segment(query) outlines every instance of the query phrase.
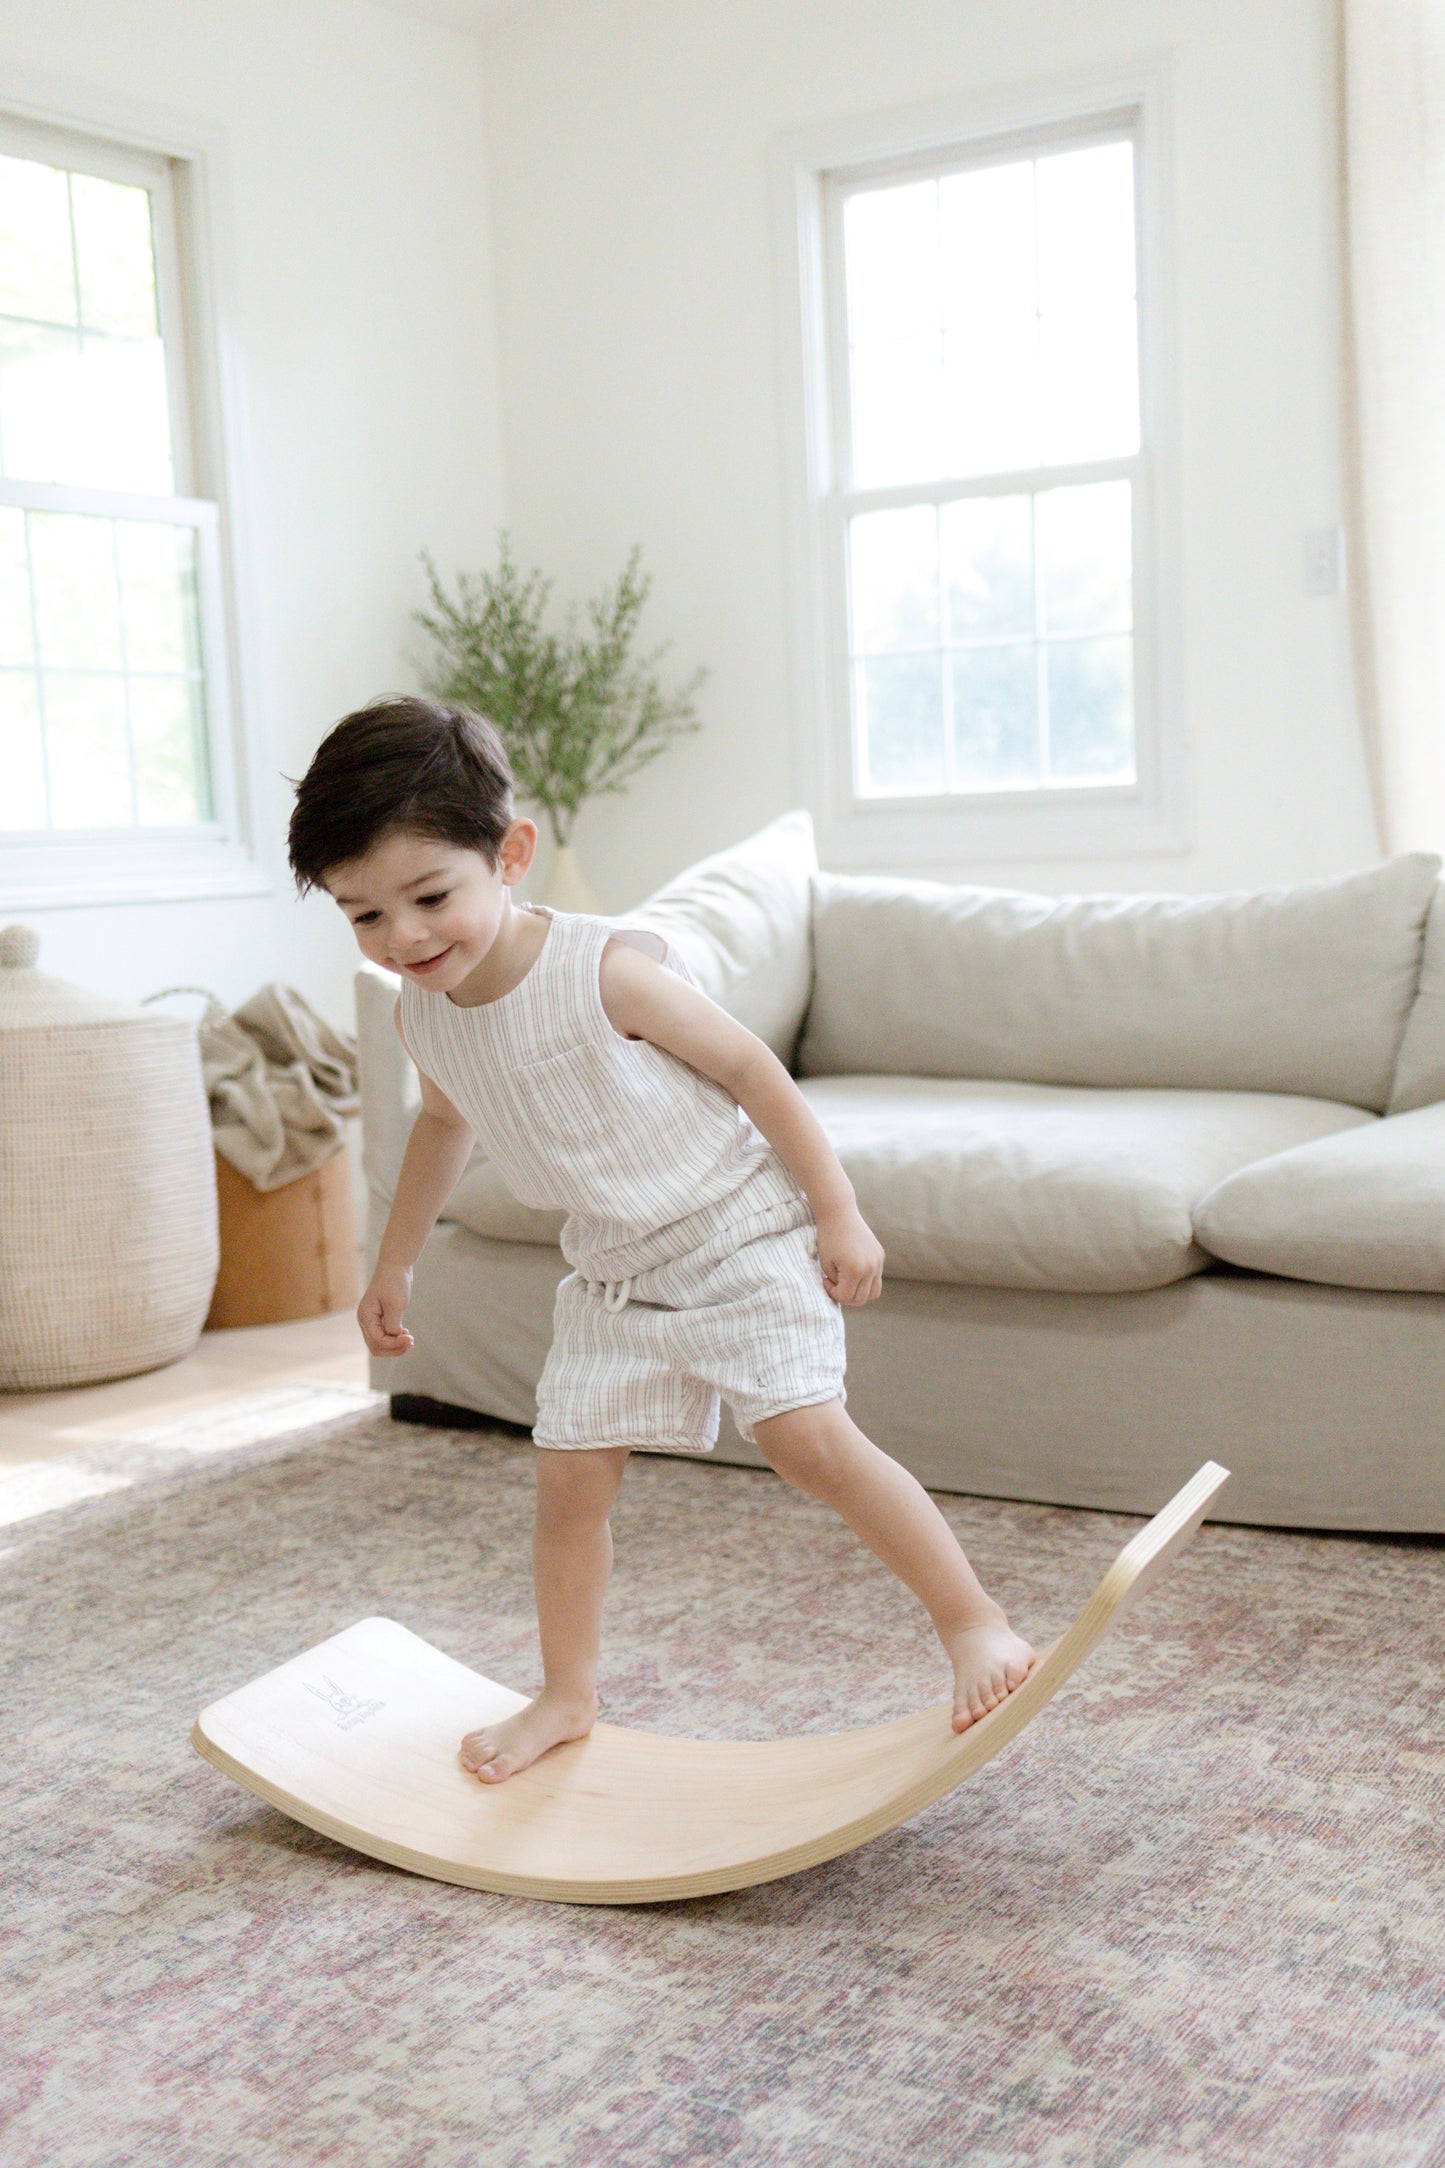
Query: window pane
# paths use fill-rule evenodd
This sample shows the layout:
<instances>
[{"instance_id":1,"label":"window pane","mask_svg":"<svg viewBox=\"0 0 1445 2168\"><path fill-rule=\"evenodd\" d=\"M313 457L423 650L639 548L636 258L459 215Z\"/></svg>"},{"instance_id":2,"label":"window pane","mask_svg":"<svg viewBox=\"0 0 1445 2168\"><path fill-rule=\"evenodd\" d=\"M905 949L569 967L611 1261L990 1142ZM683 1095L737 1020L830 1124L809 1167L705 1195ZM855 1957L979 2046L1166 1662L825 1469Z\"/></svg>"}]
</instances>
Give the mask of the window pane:
<instances>
[{"instance_id":1,"label":"window pane","mask_svg":"<svg viewBox=\"0 0 1445 2168\"><path fill-rule=\"evenodd\" d=\"M852 644L854 652L937 646L939 634L937 516L931 506L861 515L850 526L851 566Z\"/></svg>"},{"instance_id":2,"label":"window pane","mask_svg":"<svg viewBox=\"0 0 1445 2168\"><path fill-rule=\"evenodd\" d=\"M135 751L137 818L144 825L191 824L208 816L208 796L197 753L203 741L198 682L181 678L140 676L129 679L131 736Z\"/></svg>"},{"instance_id":3,"label":"window pane","mask_svg":"<svg viewBox=\"0 0 1445 2168\"><path fill-rule=\"evenodd\" d=\"M147 189L76 173L71 183L82 322L89 328L122 337L153 338L159 333L150 193Z\"/></svg>"},{"instance_id":4,"label":"window pane","mask_svg":"<svg viewBox=\"0 0 1445 2168\"><path fill-rule=\"evenodd\" d=\"M1043 313L1071 313L1105 302L1133 299L1136 286L1133 147L1128 141L1042 157L1037 165L1039 299Z\"/></svg>"},{"instance_id":5,"label":"window pane","mask_svg":"<svg viewBox=\"0 0 1445 2168\"><path fill-rule=\"evenodd\" d=\"M959 477L1023 470L1036 465L1039 457L1039 364L1037 324L1030 319L968 334L949 334L945 351L943 471Z\"/></svg>"},{"instance_id":6,"label":"window pane","mask_svg":"<svg viewBox=\"0 0 1445 2168\"><path fill-rule=\"evenodd\" d=\"M193 531L158 522L118 521L115 526L127 666L133 671L196 672L201 666L195 579L195 539Z\"/></svg>"},{"instance_id":7,"label":"window pane","mask_svg":"<svg viewBox=\"0 0 1445 2168\"><path fill-rule=\"evenodd\" d=\"M1046 491L1038 497L1038 531L1044 626L1049 633L1127 631L1132 623L1131 488L1125 481Z\"/></svg>"},{"instance_id":8,"label":"window pane","mask_svg":"<svg viewBox=\"0 0 1445 2168\"><path fill-rule=\"evenodd\" d=\"M70 668L119 669L123 662L112 522L108 519L66 514L31 514L29 521L40 660L45 669Z\"/></svg>"},{"instance_id":9,"label":"window pane","mask_svg":"<svg viewBox=\"0 0 1445 2168\"><path fill-rule=\"evenodd\" d=\"M167 495L174 488L164 358L160 340L122 342L0 320L0 448L5 472L12 478Z\"/></svg>"},{"instance_id":10,"label":"window pane","mask_svg":"<svg viewBox=\"0 0 1445 2168\"><path fill-rule=\"evenodd\" d=\"M1135 145L1127 140L1004 157L919 181L851 190L843 206L851 439L842 489L914 495L939 482L953 501L855 514L848 524L851 678L860 791L875 795L1025 789L1134 779L1132 483L1114 478L1039 489L1045 470L1127 460L1140 449ZM1001 479L1008 496L961 495L971 480Z\"/></svg>"},{"instance_id":11,"label":"window pane","mask_svg":"<svg viewBox=\"0 0 1445 2168\"><path fill-rule=\"evenodd\" d=\"M1054 783L1125 783L1134 781L1132 674L1132 641L1125 637L1050 642L1047 651L1049 782Z\"/></svg>"},{"instance_id":12,"label":"window pane","mask_svg":"<svg viewBox=\"0 0 1445 2168\"><path fill-rule=\"evenodd\" d=\"M940 791L945 781L940 658L937 654L925 656L893 656L862 659L855 666L866 766L865 792L877 795L908 792L926 793Z\"/></svg>"},{"instance_id":13,"label":"window pane","mask_svg":"<svg viewBox=\"0 0 1445 2168\"><path fill-rule=\"evenodd\" d=\"M47 673L44 682L45 722L51 776L52 824L58 828L129 826L133 819L124 681L119 675Z\"/></svg>"},{"instance_id":14,"label":"window pane","mask_svg":"<svg viewBox=\"0 0 1445 2168\"><path fill-rule=\"evenodd\" d=\"M0 391L0 462L12 478L167 495L174 485L164 351L159 334L150 191L26 161L0 159Z\"/></svg>"},{"instance_id":15,"label":"window pane","mask_svg":"<svg viewBox=\"0 0 1445 2168\"><path fill-rule=\"evenodd\" d=\"M0 319L0 455L5 473L18 479L57 480L66 464L72 377L77 363L78 341L74 332Z\"/></svg>"},{"instance_id":16,"label":"window pane","mask_svg":"<svg viewBox=\"0 0 1445 2168\"><path fill-rule=\"evenodd\" d=\"M884 340L855 347L851 356L854 484L861 488L884 487L906 482L933 480L940 474L940 422L943 394L940 340L936 333L925 339Z\"/></svg>"},{"instance_id":17,"label":"window pane","mask_svg":"<svg viewBox=\"0 0 1445 2168\"><path fill-rule=\"evenodd\" d=\"M1012 633L1032 634L1034 627L1033 564L1031 501L1025 496L971 499L945 506L940 513L942 560L948 607L949 638L955 642L970 636L992 637Z\"/></svg>"},{"instance_id":18,"label":"window pane","mask_svg":"<svg viewBox=\"0 0 1445 2168\"><path fill-rule=\"evenodd\" d=\"M1131 454L1139 448L1137 335L1134 305L1128 302L1079 314L1048 316L1042 320L1040 341L1041 455L1045 463L1062 464Z\"/></svg>"},{"instance_id":19,"label":"window pane","mask_svg":"<svg viewBox=\"0 0 1445 2168\"><path fill-rule=\"evenodd\" d=\"M846 295L852 352L854 484L869 487L1124 455L1138 448L1138 412L1133 145L1121 142L947 175L939 180L853 193L844 205Z\"/></svg>"},{"instance_id":20,"label":"window pane","mask_svg":"<svg viewBox=\"0 0 1445 2168\"><path fill-rule=\"evenodd\" d=\"M47 824L45 777L36 679L27 672L0 670L0 745L3 749L4 795L0 826L9 829L44 829Z\"/></svg>"},{"instance_id":21,"label":"window pane","mask_svg":"<svg viewBox=\"0 0 1445 2168\"><path fill-rule=\"evenodd\" d=\"M65 460L66 471L50 478L143 494L170 494L174 488L164 357L160 340L125 342L86 335L82 342L74 382L71 449Z\"/></svg>"},{"instance_id":22,"label":"window pane","mask_svg":"<svg viewBox=\"0 0 1445 2168\"><path fill-rule=\"evenodd\" d=\"M938 184L944 320L949 326L977 333L1032 320L1037 310L1034 233L1034 168L1030 160L950 175Z\"/></svg>"},{"instance_id":23,"label":"window pane","mask_svg":"<svg viewBox=\"0 0 1445 2168\"><path fill-rule=\"evenodd\" d=\"M844 243L850 339L935 335L939 326L938 266L938 184L931 180L875 189L849 195L844 204Z\"/></svg>"},{"instance_id":24,"label":"window pane","mask_svg":"<svg viewBox=\"0 0 1445 2168\"><path fill-rule=\"evenodd\" d=\"M1033 464L1038 457L1037 310L1034 263L1034 185L1031 161L947 176L939 185L946 325L943 472L958 476L1003 471Z\"/></svg>"},{"instance_id":25,"label":"window pane","mask_svg":"<svg viewBox=\"0 0 1445 2168\"><path fill-rule=\"evenodd\" d=\"M35 161L0 156L0 314L73 326L77 320L66 172Z\"/></svg>"},{"instance_id":26,"label":"window pane","mask_svg":"<svg viewBox=\"0 0 1445 2168\"><path fill-rule=\"evenodd\" d=\"M0 511L0 666L30 666L34 663L29 579L24 513L17 508L3 507Z\"/></svg>"},{"instance_id":27,"label":"window pane","mask_svg":"<svg viewBox=\"0 0 1445 2168\"><path fill-rule=\"evenodd\" d=\"M29 824L45 825L44 782L39 750L42 735L50 762L50 825L61 828L191 824L211 817L193 530L160 523L0 509L0 686L5 687L0 762L8 793L13 766ZM36 679L21 667L30 657L31 566L40 650L39 708ZM19 739L22 724L33 734L29 752ZM2 807L0 821L15 825Z\"/></svg>"},{"instance_id":28,"label":"window pane","mask_svg":"<svg viewBox=\"0 0 1445 2168\"><path fill-rule=\"evenodd\" d=\"M1036 648L1032 643L965 650L952 655L955 770L957 786L966 789L1008 788L1038 783L1037 683Z\"/></svg>"}]
</instances>

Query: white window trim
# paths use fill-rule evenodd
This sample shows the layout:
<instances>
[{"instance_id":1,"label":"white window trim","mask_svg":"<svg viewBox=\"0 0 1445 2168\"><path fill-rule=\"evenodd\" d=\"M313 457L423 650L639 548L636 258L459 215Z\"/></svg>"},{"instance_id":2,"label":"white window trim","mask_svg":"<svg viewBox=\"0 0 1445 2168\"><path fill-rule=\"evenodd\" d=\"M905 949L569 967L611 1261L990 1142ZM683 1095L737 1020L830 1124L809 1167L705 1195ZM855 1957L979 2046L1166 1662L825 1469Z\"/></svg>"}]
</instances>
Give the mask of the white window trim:
<instances>
[{"instance_id":1,"label":"white window trim","mask_svg":"<svg viewBox=\"0 0 1445 2168\"><path fill-rule=\"evenodd\" d=\"M824 862L840 868L955 867L973 861L1118 857L1183 851L1189 847L1181 644L1177 410L1174 391L1168 62L1149 58L1129 66L954 96L918 107L831 123L783 138L773 149L773 177L795 742L800 756L799 791L813 812ZM1135 683L1138 776L1133 785L930 798L859 798L853 784L842 536L845 496L837 486L840 422L831 412L838 280L829 278L829 176L875 167L881 176L943 154L1018 138L1021 149L1070 129L1086 130L1128 115L1138 150L1142 455L1119 464L1135 482ZM987 489L1038 488L1040 472L987 478Z\"/></svg>"},{"instance_id":2,"label":"white window trim","mask_svg":"<svg viewBox=\"0 0 1445 2168\"><path fill-rule=\"evenodd\" d=\"M73 510L192 526L197 538L197 585L205 662L212 819L192 827L0 832L0 909L11 910L255 895L273 887L255 854L253 809L258 802L257 777L237 720L245 715L244 686L253 677L239 632L247 620L238 572L245 559L237 540L245 525L234 448L239 439L236 389L220 335L220 301L230 293L225 140L218 130L186 118L91 93L51 78L8 71L0 111L7 148L54 155L57 137L71 137L89 169L132 181L164 162L171 184L156 200L170 209L157 223L159 293L172 414L177 497L164 498L0 480L0 502L36 510Z\"/></svg>"}]
</instances>

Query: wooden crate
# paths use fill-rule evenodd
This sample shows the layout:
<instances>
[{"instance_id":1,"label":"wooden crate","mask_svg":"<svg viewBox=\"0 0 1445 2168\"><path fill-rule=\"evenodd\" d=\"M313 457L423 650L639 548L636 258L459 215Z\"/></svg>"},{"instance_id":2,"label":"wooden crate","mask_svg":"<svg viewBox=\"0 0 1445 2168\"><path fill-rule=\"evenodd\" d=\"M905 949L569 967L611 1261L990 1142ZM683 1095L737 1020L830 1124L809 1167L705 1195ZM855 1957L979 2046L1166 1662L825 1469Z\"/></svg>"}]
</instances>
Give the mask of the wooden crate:
<instances>
[{"instance_id":1,"label":"wooden crate","mask_svg":"<svg viewBox=\"0 0 1445 2168\"><path fill-rule=\"evenodd\" d=\"M359 1298L357 1257L348 1155L343 1149L309 1173L277 1189L262 1193L217 1154L216 1161L220 1235L220 1265L206 1327L215 1329L275 1323L319 1316L353 1306Z\"/></svg>"}]
</instances>

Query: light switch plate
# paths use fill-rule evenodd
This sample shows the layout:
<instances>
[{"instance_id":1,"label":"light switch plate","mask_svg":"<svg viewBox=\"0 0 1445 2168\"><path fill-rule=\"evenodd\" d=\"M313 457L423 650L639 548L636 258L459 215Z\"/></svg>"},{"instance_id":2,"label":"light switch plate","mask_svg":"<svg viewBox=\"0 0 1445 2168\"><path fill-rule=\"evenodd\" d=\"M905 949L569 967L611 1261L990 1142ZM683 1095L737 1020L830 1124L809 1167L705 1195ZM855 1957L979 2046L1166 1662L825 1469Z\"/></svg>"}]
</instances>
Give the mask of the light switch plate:
<instances>
[{"instance_id":1,"label":"light switch plate","mask_svg":"<svg viewBox=\"0 0 1445 2168\"><path fill-rule=\"evenodd\" d=\"M1304 539L1304 591L1307 596L1335 596L1344 592L1345 580L1344 534L1341 527L1333 526L1308 532Z\"/></svg>"}]
</instances>

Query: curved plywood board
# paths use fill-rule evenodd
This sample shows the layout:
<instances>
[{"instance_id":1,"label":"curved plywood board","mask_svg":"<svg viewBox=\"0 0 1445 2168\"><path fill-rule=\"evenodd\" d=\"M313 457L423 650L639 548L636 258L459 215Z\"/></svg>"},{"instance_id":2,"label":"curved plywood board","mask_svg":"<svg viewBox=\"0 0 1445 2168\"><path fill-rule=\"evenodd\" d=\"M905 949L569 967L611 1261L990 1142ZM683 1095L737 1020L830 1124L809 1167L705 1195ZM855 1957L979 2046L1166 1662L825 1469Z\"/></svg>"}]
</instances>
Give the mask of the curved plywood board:
<instances>
[{"instance_id":1,"label":"curved plywood board","mask_svg":"<svg viewBox=\"0 0 1445 2168\"><path fill-rule=\"evenodd\" d=\"M1030 1723L1128 1605L1190 1540L1228 1477L1211 1462L1121 1551L1078 1616L1006 1702L962 1734L953 1733L948 1701L883 1725L839 1734L752 1742L694 1740L599 1724L588 1738L556 1749L501 1786L484 1786L458 1763L459 1739L482 1722L524 1706L524 1697L473 1672L389 1619L366 1619L203 1710L191 1735L198 1752L236 1782L305 1825L368 1855L429 1877L504 1893L576 1903L637 1903L688 1898L760 1883L830 1859L898 1825L971 1776Z\"/></svg>"}]
</instances>

